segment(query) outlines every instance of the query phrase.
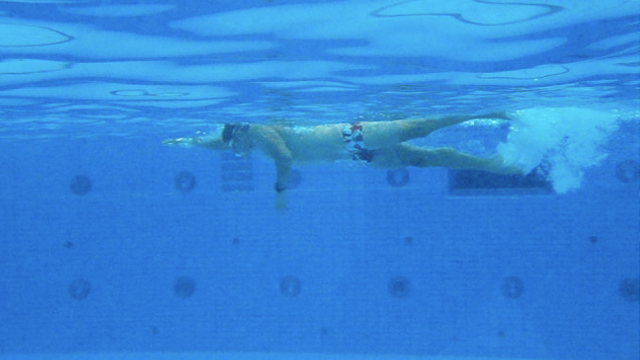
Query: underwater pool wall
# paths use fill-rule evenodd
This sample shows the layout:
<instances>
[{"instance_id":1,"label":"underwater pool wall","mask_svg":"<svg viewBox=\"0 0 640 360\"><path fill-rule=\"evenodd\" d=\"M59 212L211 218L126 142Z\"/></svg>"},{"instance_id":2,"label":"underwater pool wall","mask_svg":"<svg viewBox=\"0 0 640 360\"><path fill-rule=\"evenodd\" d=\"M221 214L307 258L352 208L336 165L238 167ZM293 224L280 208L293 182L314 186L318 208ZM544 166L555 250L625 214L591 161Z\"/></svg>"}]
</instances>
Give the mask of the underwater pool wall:
<instances>
[{"instance_id":1,"label":"underwater pool wall","mask_svg":"<svg viewBox=\"0 0 640 360\"><path fill-rule=\"evenodd\" d=\"M632 359L638 355L638 237L639 229L637 144L612 145L610 156L598 167L586 172L581 190L566 195L519 193L450 194L449 173L443 169L409 169L407 183L400 186L406 176L349 164L301 168L289 194L289 211L273 210L273 168L265 159L239 160L204 151L164 149L156 141L108 140L1 143L1 250L0 256L0 352L18 358L40 353L93 354L128 352L156 354L185 352L321 354L501 358L594 359Z\"/></svg>"}]
</instances>

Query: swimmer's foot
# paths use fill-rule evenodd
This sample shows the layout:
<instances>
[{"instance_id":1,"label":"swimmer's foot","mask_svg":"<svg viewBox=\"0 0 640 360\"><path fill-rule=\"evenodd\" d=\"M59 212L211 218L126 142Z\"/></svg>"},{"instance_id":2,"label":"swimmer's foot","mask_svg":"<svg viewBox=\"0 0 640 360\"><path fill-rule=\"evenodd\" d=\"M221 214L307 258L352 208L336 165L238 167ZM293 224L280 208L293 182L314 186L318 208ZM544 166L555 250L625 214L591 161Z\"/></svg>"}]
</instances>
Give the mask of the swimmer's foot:
<instances>
[{"instance_id":1,"label":"swimmer's foot","mask_svg":"<svg viewBox=\"0 0 640 360\"><path fill-rule=\"evenodd\" d=\"M527 174L522 169L514 165L508 164L500 155L496 155L490 159L491 165L491 172L501 175L513 175L524 176Z\"/></svg>"},{"instance_id":2,"label":"swimmer's foot","mask_svg":"<svg viewBox=\"0 0 640 360\"><path fill-rule=\"evenodd\" d=\"M499 112L484 114L477 117L479 119L499 119L510 120L510 118L507 112L503 111Z\"/></svg>"}]
</instances>

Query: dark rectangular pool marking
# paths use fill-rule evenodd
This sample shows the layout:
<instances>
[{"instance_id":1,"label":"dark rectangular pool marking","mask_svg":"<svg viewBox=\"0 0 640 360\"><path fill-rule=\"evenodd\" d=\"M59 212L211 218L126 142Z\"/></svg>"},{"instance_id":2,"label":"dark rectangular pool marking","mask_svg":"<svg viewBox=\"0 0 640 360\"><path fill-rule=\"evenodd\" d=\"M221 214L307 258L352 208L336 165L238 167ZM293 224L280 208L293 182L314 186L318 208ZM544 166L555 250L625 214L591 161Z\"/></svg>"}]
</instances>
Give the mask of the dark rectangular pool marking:
<instances>
[{"instance_id":1,"label":"dark rectangular pool marking","mask_svg":"<svg viewBox=\"0 0 640 360\"><path fill-rule=\"evenodd\" d=\"M224 172L222 173L221 178L223 183L240 182L249 182L253 180L253 172L243 171L241 172Z\"/></svg>"},{"instance_id":2,"label":"dark rectangular pool marking","mask_svg":"<svg viewBox=\"0 0 640 360\"><path fill-rule=\"evenodd\" d=\"M236 159L232 159L233 161L223 161L221 166L221 170L224 172L235 172L252 171L252 164L251 162L243 161L235 161L237 158Z\"/></svg>"},{"instance_id":3,"label":"dark rectangular pool marking","mask_svg":"<svg viewBox=\"0 0 640 360\"><path fill-rule=\"evenodd\" d=\"M452 170L450 169L448 173L449 181L449 194L458 196L477 195L542 195L552 193L552 189L551 184L538 174L532 173L525 176L517 175L501 175L475 170Z\"/></svg>"},{"instance_id":4,"label":"dark rectangular pool marking","mask_svg":"<svg viewBox=\"0 0 640 360\"><path fill-rule=\"evenodd\" d=\"M250 157L240 157L230 153L222 153L221 158L221 173L220 177L221 181L221 190L224 192L240 192L253 191L254 189L253 178L253 165Z\"/></svg>"}]
</instances>

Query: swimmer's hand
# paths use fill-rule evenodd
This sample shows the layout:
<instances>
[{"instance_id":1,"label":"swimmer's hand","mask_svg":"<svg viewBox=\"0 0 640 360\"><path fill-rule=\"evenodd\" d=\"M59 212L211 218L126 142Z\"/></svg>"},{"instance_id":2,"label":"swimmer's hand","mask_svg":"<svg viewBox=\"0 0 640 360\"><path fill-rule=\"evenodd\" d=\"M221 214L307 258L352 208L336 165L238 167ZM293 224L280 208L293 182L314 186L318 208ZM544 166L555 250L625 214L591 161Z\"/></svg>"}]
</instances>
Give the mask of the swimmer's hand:
<instances>
[{"instance_id":1,"label":"swimmer's hand","mask_svg":"<svg viewBox=\"0 0 640 360\"><path fill-rule=\"evenodd\" d=\"M281 212L287 210L288 208L287 204L286 191L286 186L279 183L276 183L275 187L276 197L274 206L276 210Z\"/></svg>"},{"instance_id":2,"label":"swimmer's hand","mask_svg":"<svg viewBox=\"0 0 640 360\"><path fill-rule=\"evenodd\" d=\"M283 212L287 210L288 208L286 196L287 195L283 192L284 193L277 193L276 196L275 200L274 207L278 212Z\"/></svg>"},{"instance_id":3,"label":"swimmer's hand","mask_svg":"<svg viewBox=\"0 0 640 360\"><path fill-rule=\"evenodd\" d=\"M170 138L172 139L167 139L162 141L163 146L164 145L171 146L192 147L198 144L199 142L197 138Z\"/></svg>"}]
</instances>

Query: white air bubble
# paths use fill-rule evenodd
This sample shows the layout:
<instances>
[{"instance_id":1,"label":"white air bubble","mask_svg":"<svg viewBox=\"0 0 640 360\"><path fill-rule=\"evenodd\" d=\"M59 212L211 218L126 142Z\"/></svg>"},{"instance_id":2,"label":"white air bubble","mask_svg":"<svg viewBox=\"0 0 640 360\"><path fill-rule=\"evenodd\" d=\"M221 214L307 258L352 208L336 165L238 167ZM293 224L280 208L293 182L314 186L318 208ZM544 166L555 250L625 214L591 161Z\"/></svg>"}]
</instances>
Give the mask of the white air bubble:
<instances>
[{"instance_id":1,"label":"white air bubble","mask_svg":"<svg viewBox=\"0 0 640 360\"><path fill-rule=\"evenodd\" d=\"M567 107L568 108L534 108L515 112L510 115L512 119L511 129L506 142L499 144L498 151L507 163L517 166L527 172L534 170L537 166L544 164L546 175L557 193L565 193L579 188L585 169L597 165L607 156L602 149L608 138L617 128L617 115L610 113L588 109Z\"/></svg>"}]
</instances>

